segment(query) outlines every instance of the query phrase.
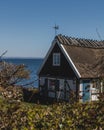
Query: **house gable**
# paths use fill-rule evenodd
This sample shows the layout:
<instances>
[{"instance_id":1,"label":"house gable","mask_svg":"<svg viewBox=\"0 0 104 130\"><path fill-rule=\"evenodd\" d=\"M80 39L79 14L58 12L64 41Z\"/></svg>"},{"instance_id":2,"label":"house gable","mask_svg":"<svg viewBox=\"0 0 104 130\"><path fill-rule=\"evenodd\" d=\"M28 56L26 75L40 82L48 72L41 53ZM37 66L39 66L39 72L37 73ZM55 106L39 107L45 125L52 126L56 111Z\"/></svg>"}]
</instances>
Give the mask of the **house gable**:
<instances>
[{"instance_id":1,"label":"house gable","mask_svg":"<svg viewBox=\"0 0 104 130\"><path fill-rule=\"evenodd\" d=\"M38 74L42 76L55 77L57 77L64 78L62 77L67 78L72 78L76 77L79 78L77 73L78 73L78 71L76 72L77 71L73 69L76 69L73 67L75 67L72 61L71 62L71 58L69 61L70 56L69 58L65 51L60 44L57 43L59 42L55 42L51 48L49 52L48 52L44 62L42 63L44 63L41 68ZM54 66L53 63L53 54L54 54L56 53L60 54L60 66Z\"/></svg>"}]
</instances>

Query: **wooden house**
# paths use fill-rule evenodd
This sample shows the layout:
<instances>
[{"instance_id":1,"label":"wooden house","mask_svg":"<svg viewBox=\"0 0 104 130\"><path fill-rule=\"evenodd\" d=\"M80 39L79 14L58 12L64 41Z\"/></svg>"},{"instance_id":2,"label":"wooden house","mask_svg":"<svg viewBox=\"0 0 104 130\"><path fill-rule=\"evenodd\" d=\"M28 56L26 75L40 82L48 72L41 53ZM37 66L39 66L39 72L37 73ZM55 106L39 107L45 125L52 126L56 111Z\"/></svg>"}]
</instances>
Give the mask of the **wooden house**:
<instances>
[{"instance_id":1,"label":"wooden house","mask_svg":"<svg viewBox=\"0 0 104 130\"><path fill-rule=\"evenodd\" d=\"M43 96L58 99L69 101L71 97L70 96L70 91L72 91L76 94L76 99L83 101L81 102L98 100L98 94L100 90L101 92L103 88L103 84L100 79L104 76L104 41L91 40L87 39L81 39L69 37L61 35L57 35L54 39L48 52L39 70L38 71L39 81L39 85L40 91Z\"/></svg>"}]
</instances>

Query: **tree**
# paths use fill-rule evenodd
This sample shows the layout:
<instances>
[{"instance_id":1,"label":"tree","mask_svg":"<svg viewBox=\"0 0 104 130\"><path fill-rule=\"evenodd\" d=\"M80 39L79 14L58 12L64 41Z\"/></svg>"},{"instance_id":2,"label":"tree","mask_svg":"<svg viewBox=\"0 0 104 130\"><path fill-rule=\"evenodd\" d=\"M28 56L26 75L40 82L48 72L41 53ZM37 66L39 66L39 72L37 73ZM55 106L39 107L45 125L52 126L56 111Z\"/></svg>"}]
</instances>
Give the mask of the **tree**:
<instances>
[{"instance_id":1,"label":"tree","mask_svg":"<svg viewBox=\"0 0 104 130\"><path fill-rule=\"evenodd\" d=\"M27 84L24 83L25 84L20 84L25 80L29 79L30 72L28 71L30 70L27 70L25 65L23 64L17 65L5 62L6 61L1 61L0 64L0 92L2 96L3 97L9 101L19 101L23 100L23 88L21 88Z\"/></svg>"},{"instance_id":2,"label":"tree","mask_svg":"<svg viewBox=\"0 0 104 130\"><path fill-rule=\"evenodd\" d=\"M22 83L20 82L26 79L29 79L29 73L30 75L29 70L27 70L25 65L23 64L17 65L5 62L6 61L4 61L0 63L0 86L4 88L5 88L9 86L15 86L20 83Z\"/></svg>"}]
</instances>

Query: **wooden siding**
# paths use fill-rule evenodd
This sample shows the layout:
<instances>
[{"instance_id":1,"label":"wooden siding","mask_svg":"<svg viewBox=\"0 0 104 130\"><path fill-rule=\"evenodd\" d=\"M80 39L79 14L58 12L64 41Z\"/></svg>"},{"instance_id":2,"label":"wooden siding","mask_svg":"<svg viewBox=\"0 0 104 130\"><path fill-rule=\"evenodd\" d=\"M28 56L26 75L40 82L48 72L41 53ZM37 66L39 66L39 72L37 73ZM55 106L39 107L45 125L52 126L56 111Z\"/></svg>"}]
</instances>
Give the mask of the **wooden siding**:
<instances>
[{"instance_id":1,"label":"wooden siding","mask_svg":"<svg viewBox=\"0 0 104 130\"><path fill-rule=\"evenodd\" d=\"M64 78L62 77L66 78L71 79L76 77L75 74L67 61L61 50L57 44L56 44L53 49L48 58L39 74L39 76L51 77L55 77L58 78L56 77ZM60 66L53 66L53 53L60 53L60 64L61 62Z\"/></svg>"}]
</instances>

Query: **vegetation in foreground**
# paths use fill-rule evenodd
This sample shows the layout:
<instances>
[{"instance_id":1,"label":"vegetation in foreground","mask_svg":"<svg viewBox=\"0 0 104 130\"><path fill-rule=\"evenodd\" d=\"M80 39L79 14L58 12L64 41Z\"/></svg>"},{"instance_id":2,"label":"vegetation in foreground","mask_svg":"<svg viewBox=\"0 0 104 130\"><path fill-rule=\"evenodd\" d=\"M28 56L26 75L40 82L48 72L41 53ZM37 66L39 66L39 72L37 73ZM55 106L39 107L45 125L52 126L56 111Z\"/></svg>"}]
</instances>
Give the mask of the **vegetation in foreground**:
<instances>
[{"instance_id":1,"label":"vegetation in foreground","mask_svg":"<svg viewBox=\"0 0 104 130\"><path fill-rule=\"evenodd\" d=\"M17 83L23 79L27 78L28 76L28 72L23 65L17 66L9 65L11 64L2 63L0 66L0 129L3 130L103 130L104 128L104 94L100 95L99 99L100 100L96 102L86 103L84 104L76 102L72 102L71 104L67 103L55 103L51 105L42 105L34 103L35 104L23 102L24 100L24 94L21 87L16 88Z\"/></svg>"},{"instance_id":2,"label":"vegetation in foreground","mask_svg":"<svg viewBox=\"0 0 104 130\"><path fill-rule=\"evenodd\" d=\"M20 102L21 103L15 102L16 103L11 103L5 100L1 99L0 100L0 126L1 130L103 130L104 128L104 102L88 103L84 104L78 103L71 104L67 103L58 103L51 105L43 105Z\"/></svg>"}]
</instances>

